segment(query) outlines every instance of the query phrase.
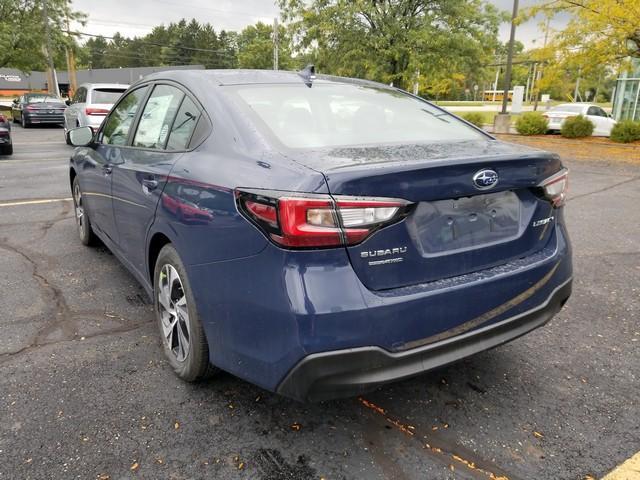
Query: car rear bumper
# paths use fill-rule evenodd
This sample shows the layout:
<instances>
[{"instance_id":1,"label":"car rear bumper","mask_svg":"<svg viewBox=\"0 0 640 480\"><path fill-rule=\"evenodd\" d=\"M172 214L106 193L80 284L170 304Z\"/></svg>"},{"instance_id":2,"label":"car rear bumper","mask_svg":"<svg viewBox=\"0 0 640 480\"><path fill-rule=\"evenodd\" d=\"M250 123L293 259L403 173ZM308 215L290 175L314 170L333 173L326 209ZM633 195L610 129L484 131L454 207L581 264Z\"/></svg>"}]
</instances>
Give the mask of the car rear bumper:
<instances>
[{"instance_id":1,"label":"car rear bumper","mask_svg":"<svg viewBox=\"0 0 640 480\"><path fill-rule=\"evenodd\" d=\"M34 124L63 124L65 120L64 119L64 114L34 113L24 113L24 118L26 122Z\"/></svg>"},{"instance_id":2,"label":"car rear bumper","mask_svg":"<svg viewBox=\"0 0 640 480\"><path fill-rule=\"evenodd\" d=\"M418 285L376 292L366 288L355 273L344 251L339 249L312 251L284 251L270 244L259 254L234 260L186 266L210 348L210 361L216 366L262 387L298 398L324 398L357 392L397 378L403 378L508 341L546 322L569 295L566 286L572 277L571 247L563 225L557 225L547 247L533 255L490 269ZM515 329L498 337L497 329L489 339L474 341L472 346L451 347L453 353L439 354L431 360L408 360L414 352L433 352L433 345L451 345L496 325L503 325L500 331ZM335 356L342 358L354 373L350 379L346 371L326 372L319 367L321 359ZM345 352L360 352L371 352L356 363L346 362ZM367 365L375 371L378 364L381 371L368 378L362 367ZM344 381L350 386L343 394L333 383ZM303 374L308 368L312 380L302 380ZM532 312L539 312L530 320L520 320ZM322 395L321 390L326 387L329 393ZM307 361L314 367L302 367Z\"/></svg>"},{"instance_id":3,"label":"car rear bumper","mask_svg":"<svg viewBox=\"0 0 640 480\"><path fill-rule=\"evenodd\" d=\"M528 311L482 328L416 348L394 353L376 346L371 346L317 353L303 358L289 373L276 389L279 394L302 401L319 401L361 394L389 382L413 376L457 361L464 358L495 347L515 339L545 324L560 310L571 294L573 280L569 279L555 289L542 305Z\"/></svg>"}]
</instances>

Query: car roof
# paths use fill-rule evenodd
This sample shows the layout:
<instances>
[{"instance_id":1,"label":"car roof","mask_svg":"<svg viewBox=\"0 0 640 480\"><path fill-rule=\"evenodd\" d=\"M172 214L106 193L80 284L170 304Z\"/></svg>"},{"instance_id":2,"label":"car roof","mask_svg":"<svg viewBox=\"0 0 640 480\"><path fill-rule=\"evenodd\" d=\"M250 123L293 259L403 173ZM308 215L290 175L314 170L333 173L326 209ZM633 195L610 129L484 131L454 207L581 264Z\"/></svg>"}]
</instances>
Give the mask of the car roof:
<instances>
[{"instance_id":1,"label":"car roof","mask_svg":"<svg viewBox=\"0 0 640 480\"><path fill-rule=\"evenodd\" d=\"M128 84L105 83L85 83L79 86L79 88L95 89L96 88L106 88L123 89L125 90L129 88Z\"/></svg>"},{"instance_id":2,"label":"car roof","mask_svg":"<svg viewBox=\"0 0 640 480\"><path fill-rule=\"evenodd\" d=\"M572 102L570 103L566 103L555 105L555 108L561 107L572 106L578 106L587 107L594 106L598 106L598 105L590 103L584 102Z\"/></svg>"},{"instance_id":3,"label":"car roof","mask_svg":"<svg viewBox=\"0 0 640 480\"><path fill-rule=\"evenodd\" d=\"M306 79L297 72L286 71L239 69L185 70L173 70L154 73L145 77L142 81L162 79L176 79L174 80L201 78L220 86L256 84L304 84ZM393 88L384 84L367 80L318 74L312 83L343 83L371 86L389 89Z\"/></svg>"}]
</instances>

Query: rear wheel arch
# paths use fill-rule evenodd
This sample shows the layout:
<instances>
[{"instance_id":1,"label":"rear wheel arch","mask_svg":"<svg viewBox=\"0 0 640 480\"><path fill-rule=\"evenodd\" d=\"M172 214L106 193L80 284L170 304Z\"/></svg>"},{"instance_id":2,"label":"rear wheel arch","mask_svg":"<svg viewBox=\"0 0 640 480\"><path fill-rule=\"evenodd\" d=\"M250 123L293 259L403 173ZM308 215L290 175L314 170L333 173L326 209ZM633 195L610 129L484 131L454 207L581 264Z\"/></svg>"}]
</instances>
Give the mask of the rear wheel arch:
<instances>
[{"instance_id":1,"label":"rear wheel arch","mask_svg":"<svg viewBox=\"0 0 640 480\"><path fill-rule=\"evenodd\" d=\"M73 188L73 184L75 177L76 179L77 174L74 168L72 167L70 168L69 177L70 183L70 187Z\"/></svg>"},{"instance_id":2,"label":"rear wheel arch","mask_svg":"<svg viewBox=\"0 0 640 480\"><path fill-rule=\"evenodd\" d=\"M172 243L170 239L166 235L161 232L156 232L152 237L149 243L148 252L147 259L148 257L148 269L147 274L152 286L153 286L154 282L154 277L155 265L158 258L160 252L165 245Z\"/></svg>"}]
</instances>

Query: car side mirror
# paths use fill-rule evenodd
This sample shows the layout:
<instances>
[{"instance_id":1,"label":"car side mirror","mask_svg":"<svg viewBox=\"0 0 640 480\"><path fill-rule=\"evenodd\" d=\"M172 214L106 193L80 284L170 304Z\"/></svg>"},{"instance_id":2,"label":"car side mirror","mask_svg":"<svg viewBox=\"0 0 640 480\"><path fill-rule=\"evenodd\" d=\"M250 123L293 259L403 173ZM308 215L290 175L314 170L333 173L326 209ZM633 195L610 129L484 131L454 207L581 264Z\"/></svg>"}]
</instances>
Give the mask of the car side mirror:
<instances>
[{"instance_id":1,"label":"car side mirror","mask_svg":"<svg viewBox=\"0 0 640 480\"><path fill-rule=\"evenodd\" d=\"M72 100L69 99L65 100L65 104L68 106L70 106L72 102L70 101Z\"/></svg>"},{"instance_id":2,"label":"car side mirror","mask_svg":"<svg viewBox=\"0 0 640 480\"><path fill-rule=\"evenodd\" d=\"M69 138L72 145L77 147L90 146L94 143L94 135L92 129L87 126L76 128L69 131Z\"/></svg>"},{"instance_id":3,"label":"car side mirror","mask_svg":"<svg viewBox=\"0 0 640 480\"><path fill-rule=\"evenodd\" d=\"M14 104L18 104L19 103L19 99L18 98L14 98L13 101Z\"/></svg>"}]
</instances>

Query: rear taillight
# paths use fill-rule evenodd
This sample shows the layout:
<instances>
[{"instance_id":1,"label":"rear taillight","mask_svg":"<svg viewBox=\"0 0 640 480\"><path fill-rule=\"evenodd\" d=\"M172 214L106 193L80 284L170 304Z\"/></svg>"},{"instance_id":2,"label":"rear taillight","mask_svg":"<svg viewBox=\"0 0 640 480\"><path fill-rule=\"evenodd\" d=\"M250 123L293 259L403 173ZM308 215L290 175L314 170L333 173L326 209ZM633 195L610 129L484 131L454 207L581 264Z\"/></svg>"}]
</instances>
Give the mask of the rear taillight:
<instances>
[{"instance_id":1,"label":"rear taillight","mask_svg":"<svg viewBox=\"0 0 640 480\"><path fill-rule=\"evenodd\" d=\"M289 248L309 248L332 247L357 244L363 241L377 230L400 220L408 214L411 204L403 200L305 194L301 195L282 192L251 190L236 190L236 197L239 210L244 216L257 226L273 241L281 246Z\"/></svg>"},{"instance_id":2,"label":"rear taillight","mask_svg":"<svg viewBox=\"0 0 640 480\"><path fill-rule=\"evenodd\" d=\"M86 115L90 115L103 116L107 115L109 113L109 109L100 108L96 108L86 107L85 110Z\"/></svg>"},{"instance_id":3,"label":"rear taillight","mask_svg":"<svg viewBox=\"0 0 640 480\"><path fill-rule=\"evenodd\" d=\"M554 207L559 207L564 205L568 188L568 169L565 168L545 180L538 186L543 189L543 191L546 198L551 202Z\"/></svg>"}]
</instances>

